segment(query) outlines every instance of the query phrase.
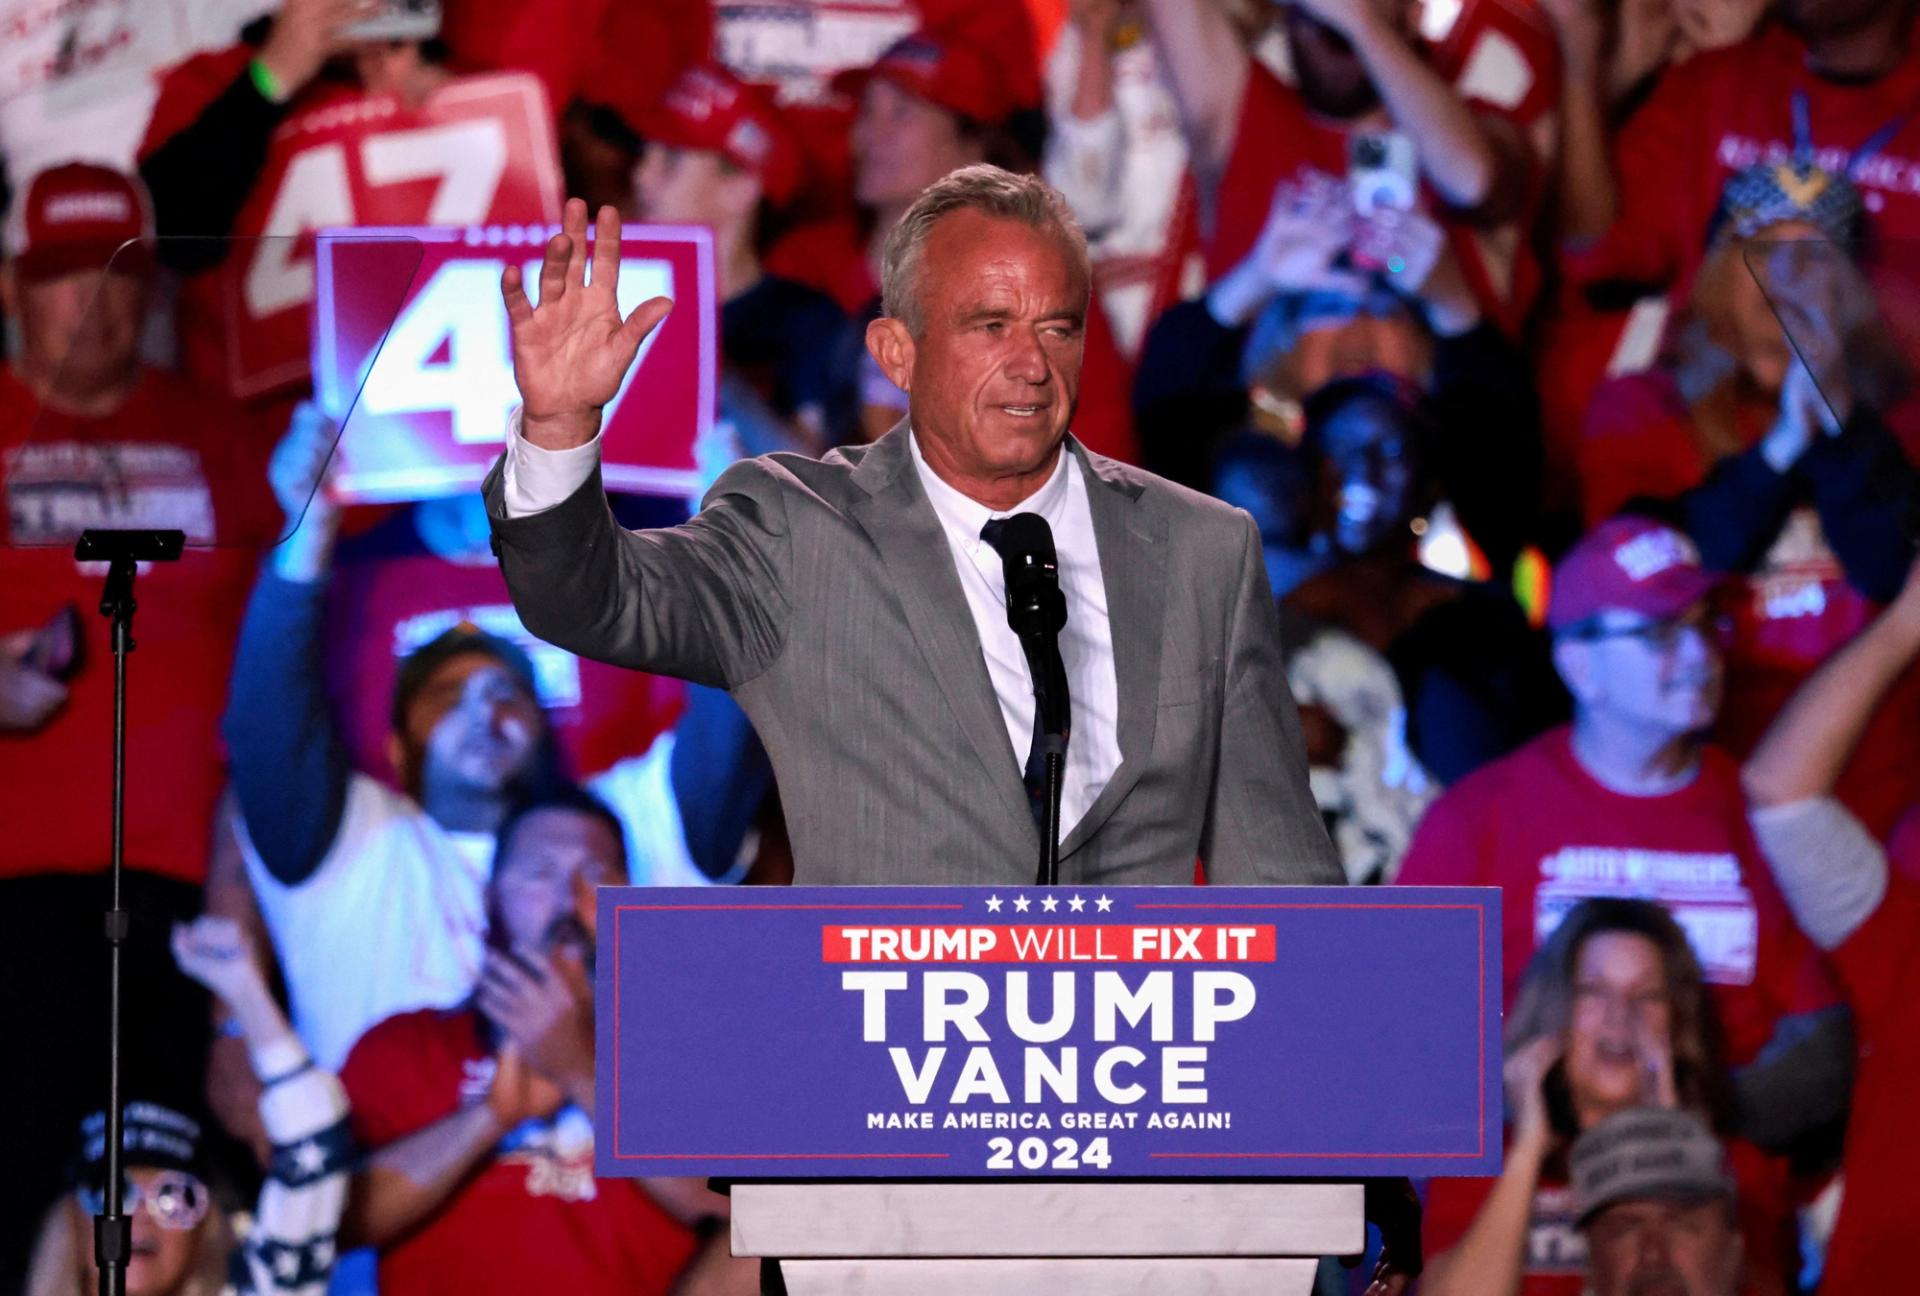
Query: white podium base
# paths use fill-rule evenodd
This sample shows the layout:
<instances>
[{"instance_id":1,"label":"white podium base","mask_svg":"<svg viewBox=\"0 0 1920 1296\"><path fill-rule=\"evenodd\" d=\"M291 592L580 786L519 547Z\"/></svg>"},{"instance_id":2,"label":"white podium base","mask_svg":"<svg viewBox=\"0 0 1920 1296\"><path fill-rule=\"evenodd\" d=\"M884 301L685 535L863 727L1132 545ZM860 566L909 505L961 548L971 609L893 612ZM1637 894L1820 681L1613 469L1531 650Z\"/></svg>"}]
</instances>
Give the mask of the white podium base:
<instances>
[{"instance_id":1,"label":"white podium base","mask_svg":"<svg viewBox=\"0 0 1920 1296\"><path fill-rule=\"evenodd\" d=\"M1311 1259L1027 1259L988 1260L786 1260L780 1267L789 1296L1032 1296L1041 1292L1049 1296L1310 1296L1317 1266Z\"/></svg>"},{"instance_id":2,"label":"white podium base","mask_svg":"<svg viewBox=\"0 0 1920 1296\"><path fill-rule=\"evenodd\" d=\"M732 1248L735 1255L800 1259L1119 1257L1305 1258L1359 1253L1365 1245L1363 1186L1349 1183L1099 1183L1026 1180L933 1184L892 1181L845 1183L738 1183L732 1187Z\"/></svg>"}]
</instances>

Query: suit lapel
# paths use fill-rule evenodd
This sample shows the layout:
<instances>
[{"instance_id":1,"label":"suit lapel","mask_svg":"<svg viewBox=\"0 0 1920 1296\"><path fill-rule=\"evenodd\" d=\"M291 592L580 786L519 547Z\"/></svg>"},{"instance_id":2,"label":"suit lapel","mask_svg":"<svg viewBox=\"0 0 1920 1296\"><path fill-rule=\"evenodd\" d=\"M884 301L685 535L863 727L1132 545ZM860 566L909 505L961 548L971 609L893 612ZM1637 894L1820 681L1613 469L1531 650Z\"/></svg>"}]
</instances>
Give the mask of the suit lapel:
<instances>
[{"instance_id":1,"label":"suit lapel","mask_svg":"<svg viewBox=\"0 0 1920 1296\"><path fill-rule=\"evenodd\" d=\"M952 711L990 779L1003 813L1024 825L1037 853L1038 840L1019 770L987 670L967 598L959 582L947 538L913 468L904 422L867 450L853 478L865 493L851 506L852 515L874 543L915 638Z\"/></svg>"},{"instance_id":2,"label":"suit lapel","mask_svg":"<svg viewBox=\"0 0 1920 1296\"><path fill-rule=\"evenodd\" d=\"M1095 832L1134 787L1151 757L1155 735L1165 601L1166 517L1123 466L1068 442L1086 470L1087 494L1107 598L1118 697L1117 739L1122 758L1117 770L1078 824L1072 826L1060 849L1063 861Z\"/></svg>"}]
</instances>

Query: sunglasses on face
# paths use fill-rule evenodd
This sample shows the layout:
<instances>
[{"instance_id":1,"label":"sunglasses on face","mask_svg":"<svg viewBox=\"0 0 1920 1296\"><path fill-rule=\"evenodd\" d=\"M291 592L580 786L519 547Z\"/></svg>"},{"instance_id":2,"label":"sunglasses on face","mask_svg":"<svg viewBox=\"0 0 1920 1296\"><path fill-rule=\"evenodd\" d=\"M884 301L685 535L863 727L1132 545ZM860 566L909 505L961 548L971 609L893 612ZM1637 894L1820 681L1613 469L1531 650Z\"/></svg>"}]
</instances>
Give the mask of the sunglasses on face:
<instances>
[{"instance_id":1,"label":"sunglasses on face","mask_svg":"<svg viewBox=\"0 0 1920 1296\"><path fill-rule=\"evenodd\" d=\"M123 1199L125 1212L131 1216L144 1206L149 1215L160 1228L183 1231L193 1229L205 1218L210 1207L210 1194L206 1185L196 1177L184 1171L172 1170L158 1173L145 1186L131 1179L125 1181ZM78 1197L83 1209L90 1215L101 1215L105 1209L105 1190L87 1186L78 1190Z\"/></svg>"}]
</instances>

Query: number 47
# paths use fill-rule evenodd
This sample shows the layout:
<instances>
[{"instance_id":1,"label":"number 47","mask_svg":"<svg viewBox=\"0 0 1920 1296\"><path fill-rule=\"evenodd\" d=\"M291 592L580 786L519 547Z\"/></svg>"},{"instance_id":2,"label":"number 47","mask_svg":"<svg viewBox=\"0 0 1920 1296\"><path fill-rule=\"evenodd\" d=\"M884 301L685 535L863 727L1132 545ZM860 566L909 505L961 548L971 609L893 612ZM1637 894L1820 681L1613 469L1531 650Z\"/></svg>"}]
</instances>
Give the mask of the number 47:
<instances>
[{"instance_id":1,"label":"number 47","mask_svg":"<svg viewBox=\"0 0 1920 1296\"><path fill-rule=\"evenodd\" d=\"M360 396L360 409L373 416L450 412L453 440L460 444L498 442L504 438L507 416L519 397L512 378L509 325L499 286L506 262L498 258L459 259L443 265L403 309L374 364ZM623 316L652 296L674 296L671 263L655 260L625 260L621 266L616 298ZM604 415L609 425L659 331L648 337ZM520 267L529 296L537 306L539 290L539 260L531 258Z\"/></svg>"}]
</instances>

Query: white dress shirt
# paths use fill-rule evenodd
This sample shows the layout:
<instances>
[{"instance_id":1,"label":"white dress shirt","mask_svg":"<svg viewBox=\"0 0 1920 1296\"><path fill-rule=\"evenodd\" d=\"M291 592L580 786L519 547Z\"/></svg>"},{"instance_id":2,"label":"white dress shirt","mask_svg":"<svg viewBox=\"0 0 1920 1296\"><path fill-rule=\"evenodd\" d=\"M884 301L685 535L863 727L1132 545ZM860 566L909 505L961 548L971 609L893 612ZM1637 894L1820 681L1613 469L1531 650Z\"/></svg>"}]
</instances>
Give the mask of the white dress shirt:
<instances>
[{"instance_id":1,"label":"white dress shirt","mask_svg":"<svg viewBox=\"0 0 1920 1296\"><path fill-rule=\"evenodd\" d=\"M912 458L924 490L945 533L1007 731L1015 771L1023 768L1031 743L1035 702L1026 658L1006 616L1003 560L979 535L987 520L1023 512L1039 513L1052 529L1068 616L1058 641L1071 695L1071 729L1062 789L1061 823L1063 839L1081 819L1114 774L1121 760L1117 737L1117 684L1107 598L1083 472L1076 456L1063 450L1053 475L1032 496L1007 510L994 512L941 480L928 466L915 439L910 438ZM599 458L599 440L564 451L549 451L523 439L517 410L509 425L503 474L504 496L508 517L527 516L559 504L588 479Z\"/></svg>"}]
</instances>

